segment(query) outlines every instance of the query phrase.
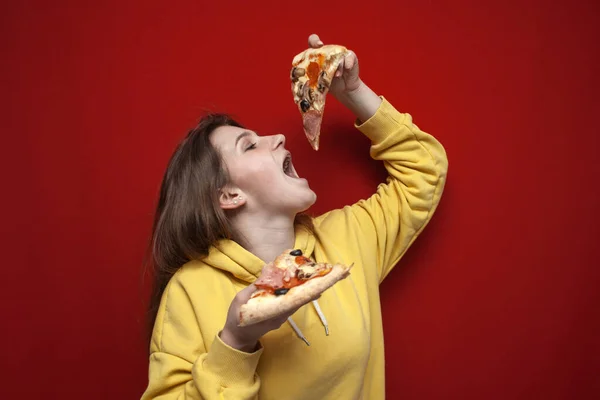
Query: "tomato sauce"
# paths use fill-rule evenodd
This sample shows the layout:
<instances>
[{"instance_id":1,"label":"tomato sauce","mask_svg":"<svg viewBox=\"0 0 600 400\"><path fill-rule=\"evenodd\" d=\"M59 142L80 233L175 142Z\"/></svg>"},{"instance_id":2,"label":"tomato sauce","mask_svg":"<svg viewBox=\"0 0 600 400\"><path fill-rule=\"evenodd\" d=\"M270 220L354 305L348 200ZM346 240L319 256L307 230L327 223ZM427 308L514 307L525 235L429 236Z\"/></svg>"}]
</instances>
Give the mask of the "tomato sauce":
<instances>
[{"instance_id":1,"label":"tomato sauce","mask_svg":"<svg viewBox=\"0 0 600 400\"><path fill-rule=\"evenodd\" d=\"M310 87L316 87L316 86L318 82L320 71L320 67L318 63L313 61L309 63L306 73L308 78L309 78L308 83Z\"/></svg>"}]
</instances>

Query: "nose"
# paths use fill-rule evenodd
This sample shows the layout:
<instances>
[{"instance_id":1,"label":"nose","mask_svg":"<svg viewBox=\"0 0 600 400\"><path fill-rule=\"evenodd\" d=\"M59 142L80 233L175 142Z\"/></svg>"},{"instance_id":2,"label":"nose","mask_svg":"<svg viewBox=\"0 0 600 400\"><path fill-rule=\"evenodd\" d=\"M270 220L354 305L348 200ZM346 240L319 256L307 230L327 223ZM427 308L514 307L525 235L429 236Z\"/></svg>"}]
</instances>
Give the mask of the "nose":
<instances>
[{"instance_id":1,"label":"nose","mask_svg":"<svg viewBox=\"0 0 600 400\"><path fill-rule=\"evenodd\" d=\"M286 138L285 137L283 134L272 135L272 150L275 150L279 148L280 147L285 147Z\"/></svg>"}]
</instances>

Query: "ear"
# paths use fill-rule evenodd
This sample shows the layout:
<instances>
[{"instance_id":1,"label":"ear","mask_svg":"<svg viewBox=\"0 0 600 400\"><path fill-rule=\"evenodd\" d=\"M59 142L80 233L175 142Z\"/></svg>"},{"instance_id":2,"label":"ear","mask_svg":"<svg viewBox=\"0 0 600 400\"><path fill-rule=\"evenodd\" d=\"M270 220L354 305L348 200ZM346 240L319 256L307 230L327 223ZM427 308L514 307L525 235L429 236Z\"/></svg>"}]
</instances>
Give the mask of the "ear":
<instances>
[{"instance_id":1,"label":"ear","mask_svg":"<svg viewBox=\"0 0 600 400\"><path fill-rule=\"evenodd\" d=\"M242 206L246 203L246 197L240 189L236 188L227 187L219 189L219 199L220 207L225 210L229 210L236 209Z\"/></svg>"}]
</instances>

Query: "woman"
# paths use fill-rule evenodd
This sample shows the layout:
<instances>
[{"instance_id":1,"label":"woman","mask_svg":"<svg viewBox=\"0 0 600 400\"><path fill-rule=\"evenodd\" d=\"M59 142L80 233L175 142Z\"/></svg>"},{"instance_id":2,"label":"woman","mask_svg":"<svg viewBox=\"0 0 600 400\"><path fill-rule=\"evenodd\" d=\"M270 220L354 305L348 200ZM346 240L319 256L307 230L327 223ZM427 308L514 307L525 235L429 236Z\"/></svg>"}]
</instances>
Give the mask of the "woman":
<instances>
[{"instance_id":1,"label":"woman","mask_svg":"<svg viewBox=\"0 0 600 400\"><path fill-rule=\"evenodd\" d=\"M153 256L158 269L155 298L158 304L152 336L148 387L142 399L381 399L385 397L383 336L378 286L427 224L438 204L444 187L447 165L445 151L438 141L412 123L411 115L399 112L360 80L357 56L351 52L342 63L329 92L356 115L356 128L372 140L371 156L383 162L390 176L371 198L309 220L303 214L316 200L315 194L287 163L288 156L283 135L262 137L224 116L206 116L177 149L165 174L153 234ZM255 288L252 284L266 262L271 261L286 249L300 249L304 255L320 262L354 264L351 275L323 293L319 299L290 313L252 326L238 327L239 309ZM309 47L323 46L316 35L310 35Z\"/></svg>"}]
</instances>

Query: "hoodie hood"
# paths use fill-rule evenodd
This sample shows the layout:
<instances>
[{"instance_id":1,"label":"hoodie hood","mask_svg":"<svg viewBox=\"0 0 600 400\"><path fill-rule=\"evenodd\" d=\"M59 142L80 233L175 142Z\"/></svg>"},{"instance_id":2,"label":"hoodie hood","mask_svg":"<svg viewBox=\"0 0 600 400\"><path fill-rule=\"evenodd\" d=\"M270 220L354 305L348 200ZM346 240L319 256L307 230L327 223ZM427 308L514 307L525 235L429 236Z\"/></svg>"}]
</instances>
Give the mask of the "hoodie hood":
<instances>
[{"instance_id":1,"label":"hoodie hood","mask_svg":"<svg viewBox=\"0 0 600 400\"><path fill-rule=\"evenodd\" d=\"M230 273L237 278L249 284L253 283L259 276L266 262L257 257L232 240L223 239L217 242L210 250L208 256L203 259L203 263L217 269ZM301 226L297 225L295 229L295 238L294 249L298 249L302 250L303 255L309 258L313 255L316 240L314 236ZM314 309L325 329L326 335L329 334L328 324L323 314L317 301L312 302ZM290 317L288 322L299 338L309 345L310 344L298 326Z\"/></svg>"}]
</instances>

